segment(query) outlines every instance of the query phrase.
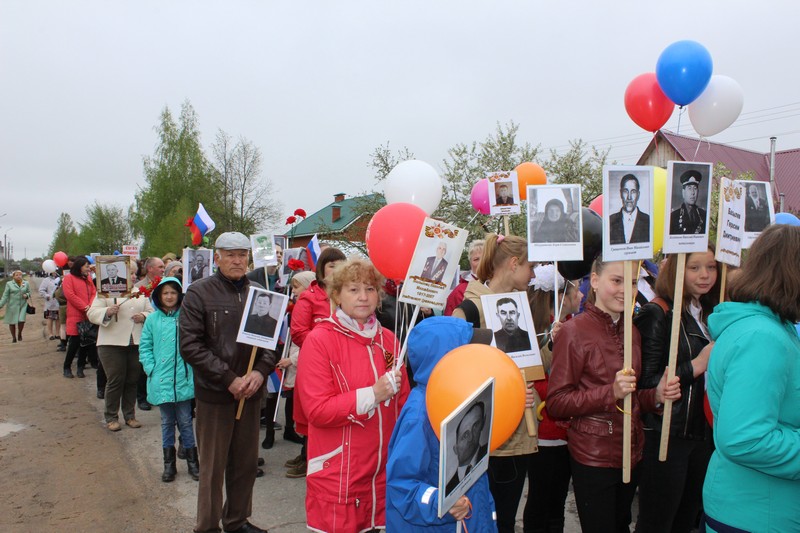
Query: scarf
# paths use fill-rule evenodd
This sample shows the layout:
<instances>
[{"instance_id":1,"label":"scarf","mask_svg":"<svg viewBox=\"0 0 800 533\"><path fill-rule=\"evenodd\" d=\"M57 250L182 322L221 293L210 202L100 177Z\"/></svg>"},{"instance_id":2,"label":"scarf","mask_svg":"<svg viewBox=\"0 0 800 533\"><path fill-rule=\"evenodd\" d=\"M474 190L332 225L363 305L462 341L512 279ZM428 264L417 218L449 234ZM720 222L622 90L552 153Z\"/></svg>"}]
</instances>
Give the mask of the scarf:
<instances>
[{"instance_id":1,"label":"scarf","mask_svg":"<svg viewBox=\"0 0 800 533\"><path fill-rule=\"evenodd\" d=\"M344 312L338 305L332 317L337 324L350 331L364 338L372 339L378 334L378 326L379 324L374 313L369 318L363 326Z\"/></svg>"}]
</instances>

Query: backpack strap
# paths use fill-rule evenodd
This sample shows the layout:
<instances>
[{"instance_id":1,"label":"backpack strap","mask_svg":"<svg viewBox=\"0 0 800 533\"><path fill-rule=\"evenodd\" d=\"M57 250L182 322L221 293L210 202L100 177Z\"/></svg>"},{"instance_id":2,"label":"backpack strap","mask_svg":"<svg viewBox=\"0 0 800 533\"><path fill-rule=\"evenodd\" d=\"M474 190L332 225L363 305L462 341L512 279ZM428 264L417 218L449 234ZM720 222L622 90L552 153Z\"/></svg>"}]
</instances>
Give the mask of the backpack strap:
<instances>
[{"instance_id":1,"label":"backpack strap","mask_svg":"<svg viewBox=\"0 0 800 533\"><path fill-rule=\"evenodd\" d=\"M466 320L472 324L474 328L480 328L480 314L478 309L475 303L468 299L464 299L460 305L457 308L462 310L466 318Z\"/></svg>"},{"instance_id":2,"label":"backpack strap","mask_svg":"<svg viewBox=\"0 0 800 533\"><path fill-rule=\"evenodd\" d=\"M661 297L657 297L650 301L656 304L660 307L661 307L665 314L665 315L670 311L670 307L668 303L662 298Z\"/></svg>"}]
</instances>

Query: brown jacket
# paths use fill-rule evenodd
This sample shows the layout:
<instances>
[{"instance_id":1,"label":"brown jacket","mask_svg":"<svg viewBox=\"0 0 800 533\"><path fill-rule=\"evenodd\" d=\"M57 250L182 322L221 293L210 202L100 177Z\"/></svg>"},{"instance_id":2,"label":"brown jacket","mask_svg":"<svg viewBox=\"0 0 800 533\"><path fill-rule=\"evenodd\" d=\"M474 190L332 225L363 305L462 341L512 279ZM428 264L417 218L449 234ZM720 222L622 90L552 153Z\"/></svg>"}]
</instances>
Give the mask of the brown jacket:
<instances>
[{"instance_id":1,"label":"brown jacket","mask_svg":"<svg viewBox=\"0 0 800 533\"><path fill-rule=\"evenodd\" d=\"M578 462L588 466L622 468L623 426L622 400L616 401L612 390L616 373L623 368L623 320L613 323L611 316L587 302L583 313L564 323L555 339L547 400L547 411L555 419L569 419L568 444L571 456ZM631 467L640 462L644 441L644 435L640 412L656 410L655 389L637 390L632 399L632 428ZM637 376L641 376L641 342L638 329L632 328L632 365Z\"/></svg>"},{"instance_id":2,"label":"brown jacket","mask_svg":"<svg viewBox=\"0 0 800 533\"><path fill-rule=\"evenodd\" d=\"M246 277L236 284L225 277L218 271L215 275L196 281L190 285L182 302L180 314L180 353L184 360L191 365L194 371L195 395L199 400L211 403L231 403L235 401L228 388L235 378L246 375L253 346L235 342L247 298L250 282ZM266 379L275 368L276 354L272 351L258 348L255 355L254 370L258 370ZM249 400L260 400L263 394L263 388Z\"/></svg>"}]
</instances>

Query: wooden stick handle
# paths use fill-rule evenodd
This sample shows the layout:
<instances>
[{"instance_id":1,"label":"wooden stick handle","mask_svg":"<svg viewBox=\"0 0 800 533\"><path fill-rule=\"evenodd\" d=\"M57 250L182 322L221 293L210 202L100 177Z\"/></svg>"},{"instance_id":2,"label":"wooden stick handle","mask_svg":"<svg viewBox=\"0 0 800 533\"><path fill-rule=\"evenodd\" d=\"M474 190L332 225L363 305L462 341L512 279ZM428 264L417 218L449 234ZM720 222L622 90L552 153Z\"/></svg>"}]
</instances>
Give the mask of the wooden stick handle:
<instances>
[{"instance_id":1,"label":"wooden stick handle","mask_svg":"<svg viewBox=\"0 0 800 533\"><path fill-rule=\"evenodd\" d=\"M509 236L510 234L509 219L509 215L503 215L505 234L505 236Z\"/></svg>"},{"instance_id":2,"label":"wooden stick handle","mask_svg":"<svg viewBox=\"0 0 800 533\"><path fill-rule=\"evenodd\" d=\"M677 257L677 265L674 298L673 297L671 332L667 372L667 379L668 381L674 378L676 373L676 366L681 320L681 310L682 308L686 253L679 253ZM664 462L667 458L668 447L672 413L672 400L665 400L663 408L661 435L659 454L659 461Z\"/></svg>"},{"instance_id":3,"label":"wooden stick handle","mask_svg":"<svg viewBox=\"0 0 800 533\"><path fill-rule=\"evenodd\" d=\"M623 347L624 351L623 368L628 369L632 368L632 317L633 309L630 304L633 299L633 284L632 270L637 263L633 261L624 261L624 298L625 302L623 323L624 331ZM632 412L632 393L624 397L623 452L623 483L630 483L631 479L631 454L632 420L631 416Z\"/></svg>"},{"instance_id":4,"label":"wooden stick handle","mask_svg":"<svg viewBox=\"0 0 800 533\"><path fill-rule=\"evenodd\" d=\"M254 364L256 354L258 347L253 346L251 352L250 358L246 375L252 371ZM236 420L240 419L242 414L245 402L245 398L240 398L236 416Z\"/></svg>"},{"instance_id":5,"label":"wooden stick handle","mask_svg":"<svg viewBox=\"0 0 800 533\"><path fill-rule=\"evenodd\" d=\"M727 271L727 264L723 262L722 267L721 278L719 303L725 302L726 293Z\"/></svg>"},{"instance_id":6,"label":"wooden stick handle","mask_svg":"<svg viewBox=\"0 0 800 533\"><path fill-rule=\"evenodd\" d=\"M533 407L526 407L524 411L524 418L525 418L528 435L531 437L537 437L537 430L535 420L535 415ZM521 369L523 380L525 380L526 376L525 370ZM526 386L527 388L527 381Z\"/></svg>"}]
</instances>

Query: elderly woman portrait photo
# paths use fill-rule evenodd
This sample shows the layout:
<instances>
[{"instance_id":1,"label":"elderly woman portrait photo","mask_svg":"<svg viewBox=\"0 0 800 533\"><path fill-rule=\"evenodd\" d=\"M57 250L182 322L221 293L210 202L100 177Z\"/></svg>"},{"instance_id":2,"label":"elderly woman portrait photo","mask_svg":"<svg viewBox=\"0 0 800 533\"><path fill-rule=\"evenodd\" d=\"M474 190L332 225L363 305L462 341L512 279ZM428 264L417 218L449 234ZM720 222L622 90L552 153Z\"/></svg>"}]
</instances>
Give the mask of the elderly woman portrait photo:
<instances>
[{"instance_id":1,"label":"elderly woman portrait photo","mask_svg":"<svg viewBox=\"0 0 800 533\"><path fill-rule=\"evenodd\" d=\"M573 190L568 188L556 188L548 187L549 191L543 190L532 191L529 209L529 219L530 223L529 232L529 241L533 243L568 242L580 242L580 237L575 214L576 200L573 196Z\"/></svg>"}]
</instances>

